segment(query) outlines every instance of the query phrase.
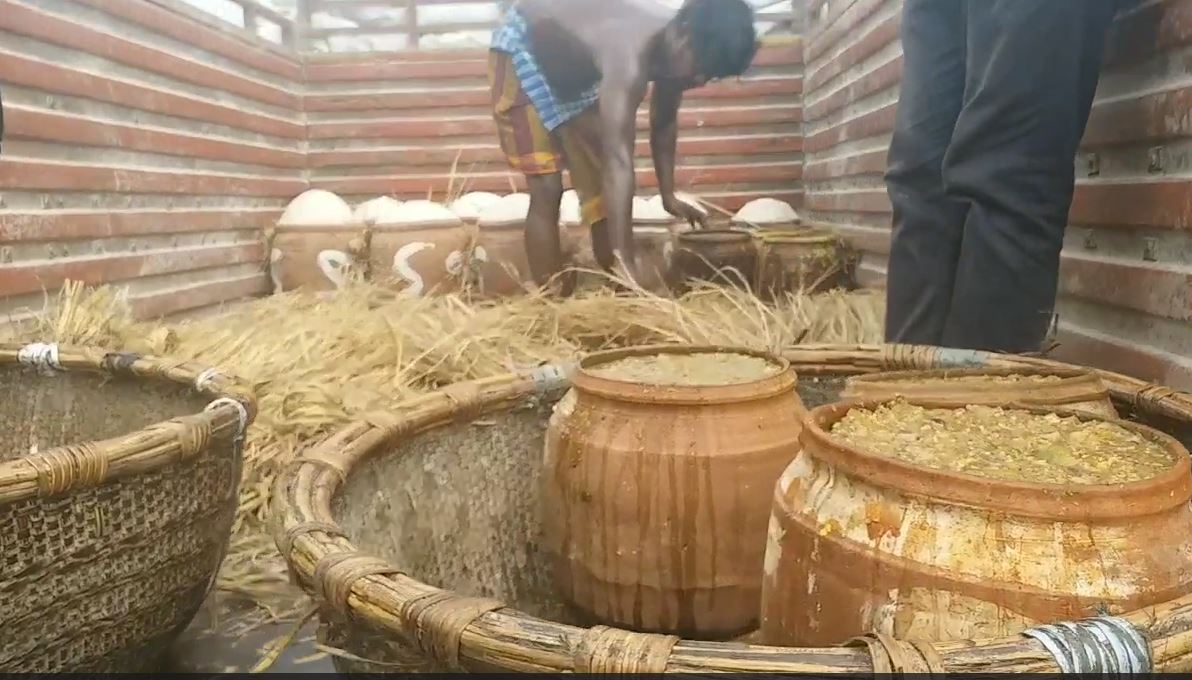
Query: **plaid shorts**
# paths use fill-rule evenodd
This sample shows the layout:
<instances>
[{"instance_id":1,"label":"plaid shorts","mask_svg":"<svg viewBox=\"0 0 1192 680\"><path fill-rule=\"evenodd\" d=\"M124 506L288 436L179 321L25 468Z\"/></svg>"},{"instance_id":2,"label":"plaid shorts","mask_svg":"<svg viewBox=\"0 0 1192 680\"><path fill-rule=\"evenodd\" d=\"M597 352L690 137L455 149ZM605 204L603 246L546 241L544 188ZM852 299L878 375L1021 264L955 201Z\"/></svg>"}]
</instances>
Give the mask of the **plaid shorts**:
<instances>
[{"instance_id":1,"label":"plaid shorts","mask_svg":"<svg viewBox=\"0 0 1192 680\"><path fill-rule=\"evenodd\" d=\"M523 90L514 68L511 56L503 51L491 50L489 54L489 78L494 119L497 125L500 145L510 167L526 175L554 174L566 169L572 186L579 196L584 221L590 225L605 219L602 194L603 180L597 109L593 106L562 125L553 132L547 130L534 106Z\"/></svg>"}]
</instances>

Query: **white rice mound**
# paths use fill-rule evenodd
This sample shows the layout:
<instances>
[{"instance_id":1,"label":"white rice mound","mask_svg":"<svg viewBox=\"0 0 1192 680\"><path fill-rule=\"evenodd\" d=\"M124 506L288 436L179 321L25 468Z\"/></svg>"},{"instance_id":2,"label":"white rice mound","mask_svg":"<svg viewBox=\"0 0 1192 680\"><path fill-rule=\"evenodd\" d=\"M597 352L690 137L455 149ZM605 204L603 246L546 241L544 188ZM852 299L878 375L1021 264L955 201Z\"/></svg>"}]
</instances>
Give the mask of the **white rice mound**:
<instances>
[{"instance_id":1,"label":"white rice mound","mask_svg":"<svg viewBox=\"0 0 1192 680\"><path fill-rule=\"evenodd\" d=\"M335 226L353 223L353 211L349 204L336 194L322 189L310 189L300 194L289 203L278 221L278 226Z\"/></svg>"},{"instance_id":2,"label":"white rice mound","mask_svg":"<svg viewBox=\"0 0 1192 680\"><path fill-rule=\"evenodd\" d=\"M734 215L734 221L741 223L746 223L759 225L788 223L797 223L800 219L794 208L787 203L770 197L763 197L748 202Z\"/></svg>"}]
</instances>

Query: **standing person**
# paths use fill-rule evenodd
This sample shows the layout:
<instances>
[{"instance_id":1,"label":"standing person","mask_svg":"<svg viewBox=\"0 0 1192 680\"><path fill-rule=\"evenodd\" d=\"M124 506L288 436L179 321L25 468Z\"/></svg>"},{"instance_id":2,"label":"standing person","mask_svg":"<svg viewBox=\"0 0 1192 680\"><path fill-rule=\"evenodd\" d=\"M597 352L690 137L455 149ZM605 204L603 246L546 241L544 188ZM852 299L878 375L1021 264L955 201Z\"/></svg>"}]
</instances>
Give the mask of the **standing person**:
<instances>
[{"instance_id":1,"label":"standing person","mask_svg":"<svg viewBox=\"0 0 1192 680\"><path fill-rule=\"evenodd\" d=\"M751 63L757 48L753 10L744 0L687 0L677 11L655 0L523 0L508 11L504 24L494 33L490 55L490 80L493 110L502 149L511 167L526 176L531 200L524 237L532 276L540 286L563 268L558 223L563 184L560 172L566 167L579 197L585 222L589 225L595 258L602 268L639 280L632 238L632 200L635 189L634 159L637 111L651 82L653 87L650 109L650 144L661 197L666 211L693 224L705 225L703 213L674 197L674 173L678 112L684 91L717 79L742 74Z\"/></svg>"},{"instance_id":2,"label":"standing person","mask_svg":"<svg viewBox=\"0 0 1192 680\"><path fill-rule=\"evenodd\" d=\"M1061 246L1074 188L1074 162L1098 81L1105 39L1119 0L905 0L902 22L904 73L885 179L893 209L893 236L889 260L886 341L1018 353L1040 351L1053 317Z\"/></svg>"}]
</instances>

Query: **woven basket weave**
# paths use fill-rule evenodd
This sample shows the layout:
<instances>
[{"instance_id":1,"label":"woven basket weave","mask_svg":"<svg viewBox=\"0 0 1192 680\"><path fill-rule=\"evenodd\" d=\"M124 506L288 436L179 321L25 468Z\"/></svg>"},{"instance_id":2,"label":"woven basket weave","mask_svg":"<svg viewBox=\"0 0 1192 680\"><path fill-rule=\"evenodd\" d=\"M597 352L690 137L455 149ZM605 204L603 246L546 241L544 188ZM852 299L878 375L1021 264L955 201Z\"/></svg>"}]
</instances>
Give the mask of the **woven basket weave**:
<instances>
[{"instance_id":1,"label":"woven basket weave","mask_svg":"<svg viewBox=\"0 0 1192 680\"><path fill-rule=\"evenodd\" d=\"M733 641L701 641L633 632L574 620L564 606L540 602L550 583L537 568L531 513L533 482L524 481L541 462L524 433L540 427L545 405L567 388L566 367L548 367L531 372L453 385L345 427L313 447L277 480L270 510L271 532L294 577L319 603L321 641L342 650L335 662L341 672L395 671L632 672L983 673L1004 671L1053 673L1062 670L1192 671L1192 596L1141 611L1070 623L1081 633L1069 644L1046 630L1000 639L926 643L873 634L827 648L784 648ZM800 346L784 353L796 370L807 407L835 399L847 376L883 371L967 366L1073 368L1044 359L904 346ZM1118 411L1188 441L1192 422L1192 395L1099 370Z\"/></svg>"},{"instance_id":2,"label":"woven basket weave","mask_svg":"<svg viewBox=\"0 0 1192 680\"><path fill-rule=\"evenodd\" d=\"M0 669L6 672L130 672L156 669L172 641L188 625L212 587L228 543L238 500L244 430L256 416L255 401L243 385L210 369L157 358L43 344L0 344L0 559Z\"/></svg>"}]
</instances>

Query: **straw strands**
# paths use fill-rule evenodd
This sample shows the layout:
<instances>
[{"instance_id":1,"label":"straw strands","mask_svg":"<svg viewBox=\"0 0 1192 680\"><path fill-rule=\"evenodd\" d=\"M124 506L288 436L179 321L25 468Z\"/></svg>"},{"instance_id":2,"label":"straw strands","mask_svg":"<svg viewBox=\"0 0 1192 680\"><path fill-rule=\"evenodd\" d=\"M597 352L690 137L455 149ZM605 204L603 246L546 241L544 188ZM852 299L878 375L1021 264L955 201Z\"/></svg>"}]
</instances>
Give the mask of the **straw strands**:
<instances>
[{"instance_id":1,"label":"straw strands","mask_svg":"<svg viewBox=\"0 0 1192 680\"><path fill-rule=\"evenodd\" d=\"M352 284L330 296L292 292L256 300L224 314L168 324L135 321L123 296L111 287L91 289L69 282L31 327L18 331L23 340L76 344L168 356L212 365L251 382L258 394L260 414L249 432L240 507L232 543L217 585L224 593L241 595L258 604L266 619L293 618L307 605L288 582L283 561L261 527L272 481L278 470L297 457L300 447L348 422L391 407L406 398L454 382L497 375L615 346L670 342L733 345L772 350L800 342L880 343L884 299L877 293L836 291L813 296L796 295L777 305L765 305L746 291L703 285L679 299L602 289L563 299L533 294L477 303L457 294L412 299L368 284Z\"/></svg>"}]
</instances>

